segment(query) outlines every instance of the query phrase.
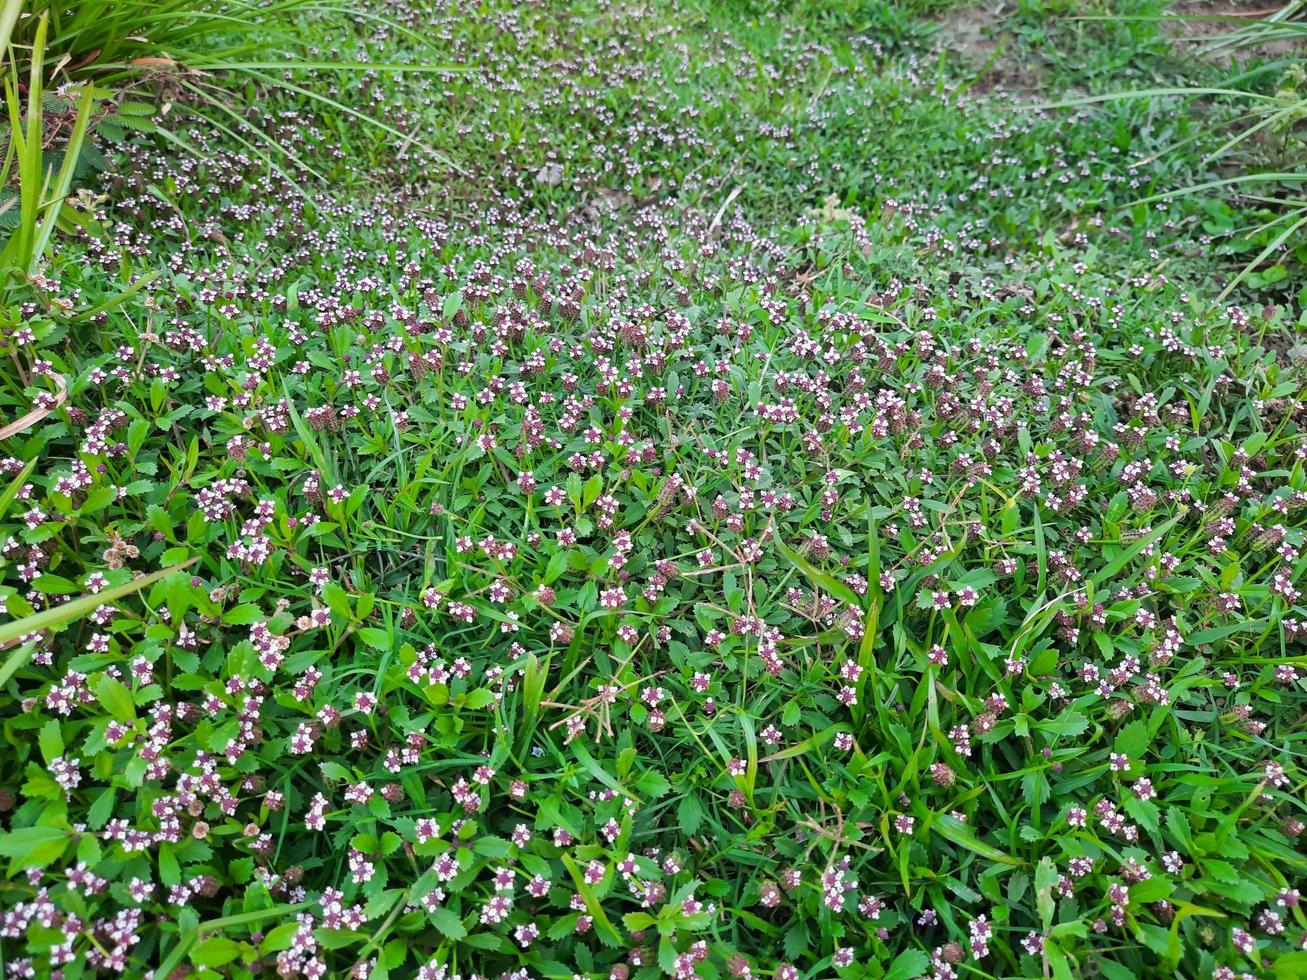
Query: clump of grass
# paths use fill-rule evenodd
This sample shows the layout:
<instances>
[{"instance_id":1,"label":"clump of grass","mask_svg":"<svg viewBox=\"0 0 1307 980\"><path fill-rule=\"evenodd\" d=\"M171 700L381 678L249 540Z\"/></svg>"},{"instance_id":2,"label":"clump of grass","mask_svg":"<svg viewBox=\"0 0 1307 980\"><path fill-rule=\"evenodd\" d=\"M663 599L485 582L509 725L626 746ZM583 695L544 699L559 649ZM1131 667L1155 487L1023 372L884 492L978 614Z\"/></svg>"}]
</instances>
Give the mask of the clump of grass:
<instances>
[{"instance_id":1,"label":"clump of grass","mask_svg":"<svg viewBox=\"0 0 1307 980\"><path fill-rule=\"evenodd\" d=\"M57 225L65 214L64 202L69 193L78 156L86 136L95 103L94 87L86 86L78 92L75 107L70 103L71 127L62 141L62 160L57 168L47 165L47 132L43 82L46 35L46 17L39 18L31 44L30 65L25 84L19 82L18 67L12 54L10 27L21 4L12 0L0 14L0 51L7 54L0 63L8 72L3 84L9 122L0 172L0 184L8 185L12 180L18 184L18 191L0 204L0 215L13 211L13 229L0 255L0 274L7 280L14 274L25 278L35 273ZM26 105L21 104L26 91Z\"/></svg>"},{"instance_id":2,"label":"clump of grass","mask_svg":"<svg viewBox=\"0 0 1307 980\"><path fill-rule=\"evenodd\" d=\"M1275 59L1239 76L1238 83L1248 86L1249 121L1210 155L1208 161L1248 161L1247 172L1215 182L1186 189L1185 193L1208 192L1214 189L1234 189L1243 199L1266 208L1265 218L1243 233L1246 240L1261 247L1226 288L1227 293L1242 281L1256 287L1274 287L1289 277L1290 268L1302 268L1307 256L1307 195L1303 194L1307 176L1307 149L1302 138L1302 125L1307 116L1307 4L1293 0L1268 16L1239 19L1236 29L1208 44L1208 51L1224 53L1266 49L1268 45L1287 46L1288 57ZM1260 91L1262 82L1271 81L1269 94Z\"/></svg>"},{"instance_id":3,"label":"clump of grass","mask_svg":"<svg viewBox=\"0 0 1307 980\"><path fill-rule=\"evenodd\" d=\"M1226 76L1214 87L1146 89L1081 100L1076 103L1165 96L1193 99L1216 97L1242 108L1231 135L1211 139L1215 147L1200 160L1203 167L1217 168L1225 175L1195 180L1142 200L1144 206L1175 197L1206 196L1216 225L1233 239L1224 252L1251 257L1227 282L1221 296L1226 297L1241 285L1280 292L1307 256L1302 230L1307 227L1307 202L1302 191L1307 178L1307 154L1302 137L1302 123L1307 117L1307 77L1303 55L1307 41L1307 6L1296 0L1270 11L1187 17L1148 18L1154 20L1216 22L1231 28L1208 40L1188 44L1203 57L1227 60ZM1231 55L1247 52L1259 54L1251 68L1229 61ZM1233 208L1218 198L1221 194L1235 199ZM1171 147L1173 154L1189 140Z\"/></svg>"},{"instance_id":4,"label":"clump of grass","mask_svg":"<svg viewBox=\"0 0 1307 980\"><path fill-rule=\"evenodd\" d=\"M9 25L15 52L29 52L35 65L37 33L41 41L40 67L70 80L91 80L107 91L152 99L161 122L171 113L185 120L195 115L255 156L303 193L299 176L321 176L249 117L249 103L276 93L291 94L326 112L399 141L413 139L376 113L363 113L342 103L320 88L301 85L304 72L339 73L443 72L425 39L376 12L349 4L308 0L223 0L205 5L186 0L78 0L68 2L10 0L2 22ZM393 28L413 42L424 57L411 63L375 62L308 56L304 30L317 22L351 40L360 29ZM144 129L148 124L135 113L119 114L109 127ZM430 150L430 161L450 166L450 160Z\"/></svg>"}]
</instances>

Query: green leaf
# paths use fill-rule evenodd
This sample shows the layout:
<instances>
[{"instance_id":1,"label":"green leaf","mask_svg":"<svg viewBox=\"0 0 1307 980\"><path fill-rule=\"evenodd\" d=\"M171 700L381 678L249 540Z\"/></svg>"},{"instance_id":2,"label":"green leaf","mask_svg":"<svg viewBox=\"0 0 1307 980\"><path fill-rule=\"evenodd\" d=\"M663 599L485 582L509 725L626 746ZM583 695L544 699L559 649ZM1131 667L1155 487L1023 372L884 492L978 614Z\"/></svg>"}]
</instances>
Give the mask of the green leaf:
<instances>
[{"instance_id":1,"label":"green leaf","mask_svg":"<svg viewBox=\"0 0 1307 980\"><path fill-rule=\"evenodd\" d=\"M459 917L450 909L443 907L437 907L428 913L430 920L437 930L451 940L460 940L467 936L467 931Z\"/></svg>"},{"instance_id":2,"label":"green leaf","mask_svg":"<svg viewBox=\"0 0 1307 980\"><path fill-rule=\"evenodd\" d=\"M893 960L885 974L884 980L910 980L926 975L930 962L929 956L923 951L915 949L909 949L902 952Z\"/></svg>"},{"instance_id":3,"label":"green leaf","mask_svg":"<svg viewBox=\"0 0 1307 980\"><path fill-rule=\"evenodd\" d=\"M1129 757L1132 761L1137 760L1144 754L1150 742L1147 723L1144 719L1136 719L1122 729L1118 734L1115 741L1115 751Z\"/></svg>"},{"instance_id":4,"label":"green leaf","mask_svg":"<svg viewBox=\"0 0 1307 980\"><path fill-rule=\"evenodd\" d=\"M116 794L115 790L111 787L102 791L88 810L88 824L93 831L102 828L112 815Z\"/></svg>"},{"instance_id":5,"label":"green leaf","mask_svg":"<svg viewBox=\"0 0 1307 980\"><path fill-rule=\"evenodd\" d=\"M494 836L479 838L473 845L473 852L479 855L494 858L504 858L510 853L512 846L511 842L503 838Z\"/></svg>"},{"instance_id":6,"label":"green leaf","mask_svg":"<svg viewBox=\"0 0 1307 980\"><path fill-rule=\"evenodd\" d=\"M1048 939L1045 944L1045 955L1052 969L1054 980L1074 980L1064 949L1055 941Z\"/></svg>"},{"instance_id":7,"label":"green leaf","mask_svg":"<svg viewBox=\"0 0 1307 980\"><path fill-rule=\"evenodd\" d=\"M362 627L357 630L357 634L364 643L375 649L384 651L389 650L392 644L390 635L387 630L374 627Z\"/></svg>"},{"instance_id":8,"label":"green leaf","mask_svg":"<svg viewBox=\"0 0 1307 980\"><path fill-rule=\"evenodd\" d=\"M1037 865L1035 875L1035 890L1038 909L1043 928L1046 932L1050 928L1055 911L1055 901L1053 897L1053 889L1057 884L1060 876L1054 863L1047 855Z\"/></svg>"},{"instance_id":9,"label":"green leaf","mask_svg":"<svg viewBox=\"0 0 1307 980\"><path fill-rule=\"evenodd\" d=\"M1150 801L1142 800L1132 794L1125 796L1123 803L1124 808L1133 819L1151 833L1157 833L1160 825L1160 813L1157 806Z\"/></svg>"},{"instance_id":10,"label":"green leaf","mask_svg":"<svg viewBox=\"0 0 1307 980\"><path fill-rule=\"evenodd\" d=\"M351 622L353 618L351 606L346 592L340 586L333 582L328 582L323 589L322 595L329 609L345 623Z\"/></svg>"},{"instance_id":11,"label":"green leaf","mask_svg":"<svg viewBox=\"0 0 1307 980\"><path fill-rule=\"evenodd\" d=\"M96 684L97 699L114 718L125 723L129 723L135 720L135 707L131 692L126 686L115 678L104 674Z\"/></svg>"},{"instance_id":12,"label":"green leaf","mask_svg":"<svg viewBox=\"0 0 1307 980\"><path fill-rule=\"evenodd\" d=\"M1136 557L1173 527L1181 518L1177 515L1131 544L1131 546L1117 556L1092 577L1091 581L1096 591L1105 582L1118 573L1127 564Z\"/></svg>"},{"instance_id":13,"label":"green leaf","mask_svg":"<svg viewBox=\"0 0 1307 980\"><path fill-rule=\"evenodd\" d=\"M1174 889L1174 883L1168 876L1155 876L1129 886L1129 897L1131 904L1150 904L1168 898Z\"/></svg>"},{"instance_id":14,"label":"green leaf","mask_svg":"<svg viewBox=\"0 0 1307 980\"><path fill-rule=\"evenodd\" d=\"M579 740L571 744L571 751L593 777L621 795L639 802L627 789L602 767L585 746Z\"/></svg>"},{"instance_id":15,"label":"green leaf","mask_svg":"<svg viewBox=\"0 0 1307 980\"><path fill-rule=\"evenodd\" d=\"M38 736L38 742L44 761L48 764L64 754L64 744L59 720L51 719L42 726Z\"/></svg>"},{"instance_id":16,"label":"green leaf","mask_svg":"<svg viewBox=\"0 0 1307 980\"><path fill-rule=\"evenodd\" d=\"M37 459L33 458L27 462L13 479L0 494L0 517L3 517L9 505L16 497L37 463ZM15 9L21 9L20 5Z\"/></svg>"},{"instance_id":17,"label":"green leaf","mask_svg":"<svg viewBox=\"0 0 1307 980\"><path fill-rule=\"evenodd\" d=\"M1298 980L1307 975L1307 951L1298 950L1286 953L1276 958L1272 964L1272 970L1277 980Z\"/></svg>"},{"instance_id":18,"label":"green leaf","mask_svg":"<svg viewBox=\"0 0 1307 980\"><path fill-rule=\"evenodd\" d=\"M832 576L818 569L778 539L775 543L781 554L815 585L829 594L838 598L855 608L863 609L863 602L850 588Z\"/></svg>"},{"instance_id":19,"label":"green leaf","mask_svg":"<svg viewBox=\"0 0 1307 980\"><path fill-rule=\"evenodd\" d=\"M565 853L560 856L586 906L587 911L592 918L596 935L605 946L615 948L621 945L621 937L608 918L602 906L595 895L593 889L583 876L570 855Z\"/></svg>"},{"instance_id":20,"label":"green leaf","mask_svg":"<svg viewBox=\"0 0 1307 980\"><path fill-rule=\"evenodd\" d=\"M1134 970L1105 957L1098 960L1098 968L1106 980L1136 980L1137 974Z\"/></svg>"},{"instance_id":21,"label":"green leaf","mask_svg":"<svg viewBox=\"0 0 1307 980\"><path fill-rule=\"evenodd\" d=\"M37 648L37 641L32 641L18 647L11 652L0 667L0 687L3 687L18 670L25 666Z\"/></svg>"},{"instance_id":22,"label":"green leaf","mask_svg":"<svg viewBox=\"0 0 1307 980\"><path fill-rule=\"evenodd\" d=\"M802 709L797 700L791 699L785 705L782 711L782 723L788 726L792 726L798 723L801 717Z\"/></svg>"},{"instance_id":23,"label":"green leaf","mask_svg":"<svg viewBox=\"0 0 1307 980\"><path fill-rule=\"evenodd\" d=\"M158 864L161 882L170 887L179 884L181 879L181 873L180 864L176 856L177 846L166 842L160 845L158 856Z\"/></svg>"},{"instance_id":24,"label":"green leaf","mask_svg":"<svg viewBox=\"0 0 1307 980\"><path fill-rule=\"evenodd\" d=\"M299 923L285 923L266 932L262 941L259 945L259 951L263 954L282 951L290 948L300 928Z\"/></svg>"},{"instance_id":25,"label":"green leaf","mask_svg":"<svg viewBox=\"0 0 1307 980\"><path fill-rule=\"evenodd\" d=\"M38 592L48 595L68 595L77 593L81 589L77 584L62 576L51 574L41 574L32 583L32 587Z\"/></svg>"},{"instance_id":26,"label":"green leaf","mask_svg":"<svg viewBox=\"0 0 1307 980\"><path fill-rule=\"evenodd\" d=\"M224 612L222 619L223 623L229 625L250 625L263 621L265 617L259 605L251 603L244 603Z\"/></svg>"},{"instance_id":27,"label":"green leaf","mask_svg":"<svg viewBox=\"0 0 1307 980\"><path fill-rule=\"evenodd\" d=\"M798 958L804 951L810 947L810 937L805 922L801 919L797 919L786 932L783 939L783 947L787 958L793 960Z\"/></svg>"},{"instance_id":28,"label":"green leaf","mask_svg":"<svg viewBox=\"0 0 1307 980\"><path fill-rule=\"evenodd\" d=\"M63 853L70 841L67 832L59 828L44 826L35 826L17 829L0 835L0 856L12 858L11 868L18 870L35 867L44 867L55 863Z\"/></svg>"},{"instance_id":29,"label":"green leaf","mask_svg":"<svg viewBox=\"0 0 1307 980\"><path fill-rule=\"evenodd\" d=\"M554 553L550 558L543 577L543 584L550 584L562 575L567 568L569 556L569 551L560 550Z\"/></svg>"},{"instance_id":30,"label":"green leaf","mask_svg":"<svg viewBox=\"0 0 1307 980\"><path fill-rule=\"evenodd\" d=\"M471 710L479 710L487 707L495 702L495 694L491 689L481 688L471 691L467 695L463 706Z\"/></svg>"},{"instance_id":31,"label":"green leaf","mask_svg":"<svg viewBox=\"0 0 1307 980\"><path fill-rule=\"evenodd\" d=\"M1072 710L1068 710L1054 718L1037 723L1036 727L1041 731L1058 738L1069 738L1081 734L1088 729L1090 722L1082 713Z\"/></svg>"},{"instance_id":32,"label":"green leaf","mask_svg":"<svg viewBox=\"0 0 1307 980\"><path fill-rule=\"evenodd\" d=\"M643 912L630 912L623 915L623 923L626 929L630 931L637 931L647 929L654 925L656 921L653 916Z\"/></svg>"},{"instance_id":33,"label":"green leaf","mask_svg":"<svg viewBox=\"0 0 1307 980\"><path fill-rule=\"evenodd\" d=\"M677 808L677 819L681 830L688 836L693 836L702 824L704 816L703 809L697 794L692 791L682 798Z\"/></svg>"},{"instance_id":34,"label":"green leaf","mask_svg":"<svg viewBox=\"0 0 1307 980\"><path fill-rule=\"evenodd\" d=\"M653 770L647 770L633 783L636 789L652 798L660 798L670 791L670 782L660 773Z\"/></svg>"},{"instance_id":35,"label":"green leaf","mask_svg":"<svg viewBox=\"0 0 1307 980\"><path fill-rule=\"evenodd\" d=\"M118 488L113 486L99 488L89 493L82 505L78 510L79 515L88 515L99 511L118 498Z\"/></svg>"},{"instance_id":36,"label":"green leaf","mask_svg":"<svg viewBox=\"0 0 1307 980\"><path fill-rule=\"evenodd\" d=\"M1172 805L1167 807L1165 826L1179 846L1187 851L1195 850L1193 843L1191 827L1187 816L1179 807Z\"/></svg>"},{"instance_id":37,"label":"green leaf","mask_svg":"<svg viewBox=\"0 0 1307 980\"><path fill-rule=\"evenodd\" d=\"M190 958L196 965L213 967L220 966L229 962L240 956L244 948L242 944L222 936L213 936L196 945L190 952Z\"/></svg>"}]
</instances>

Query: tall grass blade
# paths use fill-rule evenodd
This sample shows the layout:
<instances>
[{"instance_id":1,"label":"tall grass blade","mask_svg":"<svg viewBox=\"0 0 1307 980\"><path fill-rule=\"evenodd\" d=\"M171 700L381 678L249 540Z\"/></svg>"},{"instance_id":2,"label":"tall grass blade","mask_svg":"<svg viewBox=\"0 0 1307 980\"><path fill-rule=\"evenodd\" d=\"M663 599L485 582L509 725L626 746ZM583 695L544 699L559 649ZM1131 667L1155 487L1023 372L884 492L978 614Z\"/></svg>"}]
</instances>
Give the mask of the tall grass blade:
<instances>
[{"instance_id":1,"label":"tall grass blade","mask_svg":"<svg viewBox=\"0 0 1307 980\"><path fill-rule=\"evenodd\" d=\"M36 234L28 269L29 274L35 272L35 266L43 256L69 193L78 158L85 140L95 98L94 85L86 82L79 96L79 107L74 126L64 150L63 161L52 191L52 196L43 204L44 218Z\"/></svg>"},{"instance_id":2,"label":"tall grass blade","mask_svg":"<svg viewBox=\"0 0 1307 980\"><path fill-rule=\"evenodd\" d=\"M199 560L198 556L183 562L134 579L119 586L113 587L7 623L0 624L0 647L4 647L31 633L66 625L92 612L104 604L136 593L164 577L184 569Z\"/></svg>"}]
</instances>

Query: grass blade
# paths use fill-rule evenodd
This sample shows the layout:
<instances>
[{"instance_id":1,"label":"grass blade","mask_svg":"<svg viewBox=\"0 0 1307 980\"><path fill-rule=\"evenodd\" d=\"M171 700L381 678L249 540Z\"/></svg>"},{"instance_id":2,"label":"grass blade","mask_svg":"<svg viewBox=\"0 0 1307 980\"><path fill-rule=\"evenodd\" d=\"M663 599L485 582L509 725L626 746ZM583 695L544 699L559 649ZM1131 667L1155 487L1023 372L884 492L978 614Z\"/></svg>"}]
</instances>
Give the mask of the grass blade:
<instances>
[{"instance_id":1,"label":"grass blade","mask_svg":"<svg viewBox=\"0 0 1307 980\"><path fill-rule=\"evenodd\" d=\"M128 582L7 623L0 624L0 647L7 646L29 633L60 627L83 617L102 605L136 593L163 578L188 567L200 559L196 556L183 562L134 579Z\"/></svg>"}]
</instances>

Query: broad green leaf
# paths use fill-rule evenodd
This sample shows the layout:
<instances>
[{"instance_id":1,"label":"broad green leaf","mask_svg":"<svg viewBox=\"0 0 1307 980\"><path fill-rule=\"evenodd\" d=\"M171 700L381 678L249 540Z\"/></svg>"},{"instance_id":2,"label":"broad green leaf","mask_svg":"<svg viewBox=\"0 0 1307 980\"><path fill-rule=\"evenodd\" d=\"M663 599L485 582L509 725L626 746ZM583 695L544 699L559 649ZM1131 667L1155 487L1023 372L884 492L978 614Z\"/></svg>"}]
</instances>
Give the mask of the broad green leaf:
<instances>
[{"instance_id":1,"label":"broad green leaf","mask_svg":"<svg viewBox=\"0 0 1307 980\"><path fill-rule=\"evenodd\" d=\"M135 719L135 707L131 692L122 682L106 674L97 681L95 689L97 698L101 704L117 721L130 722Z\"/></svg>"}]
</instances>

